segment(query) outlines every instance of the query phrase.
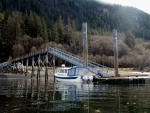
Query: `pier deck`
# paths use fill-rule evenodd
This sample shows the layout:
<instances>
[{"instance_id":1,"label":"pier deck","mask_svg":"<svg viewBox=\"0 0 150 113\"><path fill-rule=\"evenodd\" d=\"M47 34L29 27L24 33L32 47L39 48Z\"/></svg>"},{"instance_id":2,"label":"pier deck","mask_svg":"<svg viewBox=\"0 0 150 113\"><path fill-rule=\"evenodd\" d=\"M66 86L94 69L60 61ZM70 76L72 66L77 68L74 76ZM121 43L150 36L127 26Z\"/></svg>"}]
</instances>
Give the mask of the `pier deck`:
<instances>
[{"instance_id":1,"label":"pier deck","mask_svg":"<svg viewBox=\"0 0 150 113\"><path fill-rule=\"evenodd\" d=\"M93 82L100 83L115 84L143 84L148 83L149 80L150 82L150 73L146 72L141 73L143 72L125 72L127 73L123 72L120 74L120 77L116 77L114 76L110 77L98 78L95 77L93 81Z\"/></svg>"}]
</instances>

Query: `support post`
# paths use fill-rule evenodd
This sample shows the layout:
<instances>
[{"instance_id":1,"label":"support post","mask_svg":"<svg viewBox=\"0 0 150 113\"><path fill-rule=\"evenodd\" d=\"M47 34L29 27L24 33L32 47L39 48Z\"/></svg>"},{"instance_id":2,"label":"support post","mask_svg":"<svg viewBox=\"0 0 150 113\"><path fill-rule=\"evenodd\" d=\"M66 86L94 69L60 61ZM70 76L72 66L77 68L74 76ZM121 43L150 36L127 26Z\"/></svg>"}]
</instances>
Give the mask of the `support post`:
<instances>
[{"instance_id":1,"label":"support post","mask_svg":"<svg viewBox=\"0 0 150 113\"><path fill-rule=\"evenodd\" d=\"M15 73L19 73L19 61L17 61L16 66L16 70L17 72Z\"/></svg>"},{"instance_id":2,"label":"support post","mask_svg":"<svg viewBox=\"0 0 150 113\"><path fill-rule=\"evenodd\" d=\"M114 61L115 75L117 77L119 77L118 70L118 50L117 37L117 30L114 29L113 31L114 43Z\"/></svg>"},{"instance_id":3,"label":"support post","mask_svg":"<svg viewBox=\"0 0 150 113\"><path fill-rule=\"evenodd\" d=\"M27 57L26 64L26 69L25 76L27 76L28 72L28 59Z\"/></svg>"},{"instance_id":4,"label":"support post","mask_svg":"<svg viewBox=\"0 0 150 113\"><path fill-rule=\"evenodd\" d=\"M40 53L38 59L38 64L37 75L37 79L41 78L40 77Z\"/></svg>"},{"instance_id":5,"label":"support post","mask_svg":"<svg viewBox=\"0 0 150 113\"><path fill-rule=\"evenodd\" d=\"M32 58L32 68L31 79L34 75L35 77L34 68L34 55Z\"/></svg>"},{"instance_id":6,"label":"support post","mask_svg":"<svg viewBox=\"0 0 150 113\"><path fill-rule=\"evenodd\" d=\"M88 65L88 47L87 34L87 22L84 22L82 28L83 26L82 30L83 28L83 65L87 67Z\"/></svg>"},{"instance_id":7,"label":"support post","mask_svg":"<svg viewBox=\"0 0 150 113\"><path fill-rule=\"evenodd\" d=\"M55 73L55 56L53 54L53 76Z\"/></svg>"},{"instance_id":8,"label":"support post","mask_svg":"<svg viewBox=\"0 0 150 113\"><path fill-rule=\"evenodd\" d=\"M45 80L48 80L48 53L46 53L45 58L46 65L45 70Z\"/></svg>"},{"instance_id":9,"label":"support post","mask_svg":"<svg viewBox=\"0 0 150 113\"><path fill-rule=\"evenodd\" d=\"M13 71L15 74L16 65L14 61L13 66Z\"/></svg>"},{"instance_id":10,"label":"support post","mask_svg":"<svg viewBox=\"0 0 150 113\"><path fill-rule=\"evenodd\" d=\"M17 65L17 73L21 73L22 66L20 62L18 60Z\"/></svg>"},{"instance_id":11,"label":"support post","mask_svg":"<svg viewBox=\"0 0 150 113\"><path fill-rule=\"evenodd\" d=\"M22 63L21 68L21 73L23 74L24 71L23 60L22 58L22 62L21 65Z\"/></svg>"}]
</instances>

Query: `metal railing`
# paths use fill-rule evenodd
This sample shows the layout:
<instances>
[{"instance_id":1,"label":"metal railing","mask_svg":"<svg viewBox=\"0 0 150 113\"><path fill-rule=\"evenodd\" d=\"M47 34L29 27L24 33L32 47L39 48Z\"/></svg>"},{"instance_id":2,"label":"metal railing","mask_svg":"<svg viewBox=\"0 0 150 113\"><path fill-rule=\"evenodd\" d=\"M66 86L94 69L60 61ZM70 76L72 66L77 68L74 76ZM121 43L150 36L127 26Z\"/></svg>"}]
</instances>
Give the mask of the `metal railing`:
<instances>
[{"instance_id":1,"label":"metal railing","mask_svg":"<svg viewBox=\"0 0 150 113\"><path fill-rule=\"evenodd\" d=\"M75 55L71 53L58 48L56 48L48 47L47 49L43 50L42 54L43 52L45 53L47 52L57 57L67 61L68 62L74 65L81 66L83 66L83 58L77 55ZM102 76L107 76L112 75L114 74L114 70L113 69L97 63L89 60L88 63L88 68L92 73ZM10 69L8 68L13 64L6 62L2 63L0 65L0 69L1 73L2 71L6 71ZM37 54L41 54L41 51L39 51L33 54L27 55L23 55L25 56L21 58L23 59L27 59L25 58L30 57L33 55ZM17 61L20 59L18 58L17 58L13 61Z\"/></svg>"},{"instance_id":2,"label":"metal railing","mask_svg":"<svg viewBox=\"0 0 150 113\"><path fill-rule=\"evenodd\" d=\"M75 65L82 66L83 66L83 58L79 56L73 54L69 52L62 50L58 48L56 48L48 47L48 51L51 55L52 53L53 55L58 57L71 63ZM97 63L89 60L88 63L88 68L92 73L102 76L106 76L113 75L113 71L114 73L113 69ZM101 73L102 75L99 74Z\"/></svg>"}]
</instances>

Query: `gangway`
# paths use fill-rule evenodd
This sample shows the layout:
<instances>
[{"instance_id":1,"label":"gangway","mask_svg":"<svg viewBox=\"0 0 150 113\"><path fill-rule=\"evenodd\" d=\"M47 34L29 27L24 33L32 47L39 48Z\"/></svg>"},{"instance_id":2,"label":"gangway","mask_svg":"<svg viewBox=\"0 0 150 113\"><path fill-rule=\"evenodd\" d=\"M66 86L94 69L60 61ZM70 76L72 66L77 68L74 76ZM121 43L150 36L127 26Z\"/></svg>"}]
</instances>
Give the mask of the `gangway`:
<instances>
[{"instance_id":1,"label":"gangway","mask_svg":"<svg viewBox=\"0 0 150 113\"><path fill-rule=\"evenodd\" d=\"M66 61L71 63L72 64L80 66L83 66L83 58L79 56L75 55L71 53L58 48L56 48L48 47L47 51L49 52L47 53L53 54L53 55L58 57L64 60L66 60ZM97 63L89 60L88 63L88 67L89 71L91 71L93 73L102 77L107 76L113 75L113 71L114 73L113 69Z\"/></svg>"},{"instance_id":2,"label":"gangway","mask_svg":"<svg viewBox=\"0 0 150 113\"><path fill-rule=\"evenodd\" d=\"M21 57L22 60L27 60L25 59L30 58L36 55L48 53L53 55L70 63L74 65L81 66L83 66L83 58L77 55L75 55L71 53L61 49L57 48L48 47L45 49L41 51L43 52L39 51L37 52L33 54L33 53L29 55L24 55L24 57ZM89 71L91 71L93 73L102 77L109 76L113 75L114 72L113 69L97 63L89 60L88 63L88 67ZM0 70L1 72L5 71L3 72L9 71L14 63L15 62L21 61L20 60L20 58L16 58L16 59L11 62L8 63L8 62L1 63L0 66Z\"/></svg>"}]
</instances>

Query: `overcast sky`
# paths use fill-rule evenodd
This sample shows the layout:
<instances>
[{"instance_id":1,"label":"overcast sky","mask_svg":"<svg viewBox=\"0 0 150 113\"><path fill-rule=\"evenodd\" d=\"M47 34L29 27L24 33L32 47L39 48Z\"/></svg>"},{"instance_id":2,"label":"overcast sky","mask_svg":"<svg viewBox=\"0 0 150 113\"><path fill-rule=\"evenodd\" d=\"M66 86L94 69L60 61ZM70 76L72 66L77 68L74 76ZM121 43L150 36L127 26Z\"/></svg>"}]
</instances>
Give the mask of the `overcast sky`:
<instances>
[{"instance_id":1,"label":"overcast sky","mask_svg":"<svg viewBox=\"0 0 150 113\"><path fill-rule=\"evenodd\" d=\"M135 7L139 9L144 11L145 12L150 14L150 0L98 0L101 1L109 3L110 3L114 4L112 3L119 4L125 6L130 6Z\"/></svg>"}]
</instances>

